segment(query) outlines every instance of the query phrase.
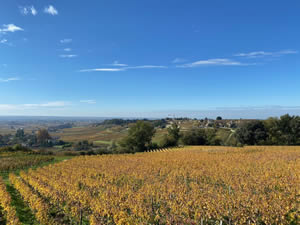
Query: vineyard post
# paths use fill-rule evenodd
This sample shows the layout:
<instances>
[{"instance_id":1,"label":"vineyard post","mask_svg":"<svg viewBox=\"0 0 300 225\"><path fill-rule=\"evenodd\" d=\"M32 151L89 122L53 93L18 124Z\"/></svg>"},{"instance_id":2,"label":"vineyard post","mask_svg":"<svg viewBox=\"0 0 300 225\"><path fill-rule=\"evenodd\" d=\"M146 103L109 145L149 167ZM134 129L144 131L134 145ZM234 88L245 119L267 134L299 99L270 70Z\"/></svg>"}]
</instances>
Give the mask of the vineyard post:
<instances>
[{"instance_id":1,"label":"vineyard post","mask_svg":"<svg viewBox=\"0 0 300 225\"><path fill-rule=\"evenodd\" d=\"M80 225L82 225L82 209L80 209Z\"/></svg>"}]
</instances>

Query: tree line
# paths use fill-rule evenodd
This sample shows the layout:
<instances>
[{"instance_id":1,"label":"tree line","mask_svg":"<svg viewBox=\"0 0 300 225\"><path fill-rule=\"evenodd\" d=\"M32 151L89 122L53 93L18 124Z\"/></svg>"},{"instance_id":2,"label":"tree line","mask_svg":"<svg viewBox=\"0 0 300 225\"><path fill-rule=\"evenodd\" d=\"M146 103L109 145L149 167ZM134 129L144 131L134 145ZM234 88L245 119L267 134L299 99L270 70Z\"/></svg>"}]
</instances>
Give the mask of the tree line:
<instances>
[{"instance_id":1,"label":"tree line","mask_svg":"<svg viewBox=\"0 0 300 225\"><path fill-rule=\"evenodd\" d=\"M137 121L129 130L128 135L119 142L119 145L115 145L115 151L125 153L143 152L151 149L160 148L172 147L180 145L222 145L222 142L217 135L217 129L211 129L195 128L185 132L181 132L179 125L174 121L171 126L167 128L167 133L159 144L152 141L156 131L154 125L147 121ZM287 114L278 118L272 117L265 120L258 120L248 121L239 126L234 132L234 135L237 141L234 146L253 145L300 145L300 116L291 116Z\"/></svg>"},{"instance_id":2,"label":"tree line","mask_svg":"<svg viewBox=\"0 0 300 225\"><path fill-rule=\"evenodd\" d=\"M249 122L244 124L237 129L235 134L238 141L243 145L300 145L300 116L291 116L287 114L280 117L281 118L272 117L265 120L261 120Z\"/></svg>"}]
</instances>

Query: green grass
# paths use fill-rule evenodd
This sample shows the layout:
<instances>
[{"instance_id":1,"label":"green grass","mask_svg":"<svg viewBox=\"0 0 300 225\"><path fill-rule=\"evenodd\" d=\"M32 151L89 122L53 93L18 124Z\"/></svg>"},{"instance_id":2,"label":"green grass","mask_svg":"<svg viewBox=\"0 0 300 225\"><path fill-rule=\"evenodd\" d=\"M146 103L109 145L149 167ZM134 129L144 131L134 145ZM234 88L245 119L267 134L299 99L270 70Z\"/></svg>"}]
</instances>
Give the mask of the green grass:
<instances>
[{"instance_id":1,"label":"green grass","mask_svg":"<svg viewBox=\"0 0 300 225\"><path fill-rule=\"evenodd\" d=\"M62 145L56 145L54 146L53 147L53 148L62 149L63 149L64 146Z\"/></svg>"},{"instance_id":2,"label":"green grass","mask_svg":"<svg viewBox=\"0 0 300 225\"><path fill-rule=\"evenodd\" d=\"M12 205L16 208L16 212L19 219L22 224L31 225L36 225L40 224L36 221L35 217L32 212L28 205L24 202L20 194L19 193L11 184L7 183L7 191L10 193L12 201Z\"/></svg>"},{"instance_id":3,"label":"green grass","mask_svg":"<svg viewBox=\"0 0 300 225\"><path fill-rule=\"evenodd\" d=\"M109 145L113 142L111 141L97 140L99 141L96 141L92 142L96 145L101 144Z\"/></svg>"}]
</instances>

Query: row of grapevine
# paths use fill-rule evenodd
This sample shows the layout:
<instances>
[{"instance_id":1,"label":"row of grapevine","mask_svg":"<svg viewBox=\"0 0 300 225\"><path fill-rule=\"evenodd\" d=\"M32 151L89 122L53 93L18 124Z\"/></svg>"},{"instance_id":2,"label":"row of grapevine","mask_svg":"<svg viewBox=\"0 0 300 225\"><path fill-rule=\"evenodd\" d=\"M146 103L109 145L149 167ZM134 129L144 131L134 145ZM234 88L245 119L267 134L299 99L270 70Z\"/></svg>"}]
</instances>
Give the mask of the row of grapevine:
<instances>
[{"instance_id":1,"label":"row of grapevine","mask_svg":"<svg viewBox=\"0 0 300 225\"><path fill-rule=\"evenodd\" d=\"M48 204L40 197L19 177L13 174L10 174L9 177L10 182L11 182L21 195L28 204L35 215L36 218L41 224L46 225L51 225L55 224L55 222L50 216L50 208Z\"/></svg>"},{"instance_id":2,"label":"row of grapevine","mask_svg":"<svg viewBox=\"0 0 300 225\"><path fill-rule=\"evenodd\" d=\"M12 206L12 202L10 194L7 192L5 183L4 182L2 178L0 176L0 205L3 209L5 217L6 217L7 225L20 225L19 219L18 219L15 208Z\"/></svg>"},{"instance_id":3,"label":"row of grapevine","mask_svg":"<svg viewBox=\"0 0 300 225\"><path fill-rule=\"evenodd\" d=\"M49 180L45 180L45 177L41 174L37 175L30 169L28 173L20 172L20 176L35 192L41 194L48 203L56 209L56 214L60 213L62 215L66 216L69 224L73 222L79 224L82 219L82 210L77 207L77 203L71 200L73 199L69 197L69 193L65 192L65 186L69 184L64 183L59 185L56 185L60 183L59 180L53 182L53 181Z\"/></svg>"}]
</instances>

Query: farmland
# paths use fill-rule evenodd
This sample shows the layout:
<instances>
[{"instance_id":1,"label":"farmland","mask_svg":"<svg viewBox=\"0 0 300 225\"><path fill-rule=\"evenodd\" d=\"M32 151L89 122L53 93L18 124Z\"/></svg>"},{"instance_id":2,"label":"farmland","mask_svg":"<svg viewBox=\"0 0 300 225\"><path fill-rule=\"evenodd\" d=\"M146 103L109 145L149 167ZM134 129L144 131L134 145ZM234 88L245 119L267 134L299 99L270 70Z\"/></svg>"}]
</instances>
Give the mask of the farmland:
<instances>
[{"instance_id":1,"label":"farmland","mask_svg":"<svg viewBox=\"0 0 300 225\"><path fill-rule=\"evenodd\" d=\"M299 220L300 147L266 147L262 146L238 148L206 146L193 146L195 147L175 148L143 153L118 155L76 157L72 159L33 170L25 171L15 175L11 173L8 182L13 185L40 224L200 224L297 224Z\"/></svg>"}]
</instances>

